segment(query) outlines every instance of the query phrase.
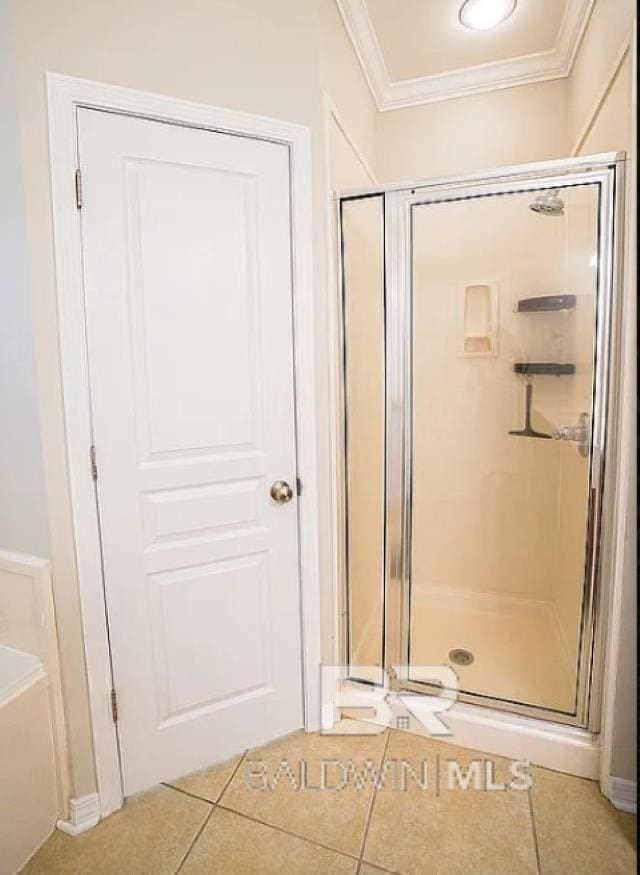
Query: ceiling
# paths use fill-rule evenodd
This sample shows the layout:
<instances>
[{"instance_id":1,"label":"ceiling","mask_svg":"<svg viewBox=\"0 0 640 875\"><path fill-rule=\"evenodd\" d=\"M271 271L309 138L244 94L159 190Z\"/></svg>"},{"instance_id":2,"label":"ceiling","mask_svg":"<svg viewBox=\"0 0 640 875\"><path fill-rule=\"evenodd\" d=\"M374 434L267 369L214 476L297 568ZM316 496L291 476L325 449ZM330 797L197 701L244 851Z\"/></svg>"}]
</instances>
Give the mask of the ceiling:
<instances>
[{"instance_id":1,"label":"ceiling","mask_svg":"<svg viewBox=\"0 0 640 875\"><path fill-rule=\"evenodd\" d=\"M336 0L379 109L386 110L436 101L533 82L538 82L567 76L595 0L518 0L515 11L506 21L489 31L473 31L461 25L458 15L463 0Z\"/></svg>"}]
</instances>

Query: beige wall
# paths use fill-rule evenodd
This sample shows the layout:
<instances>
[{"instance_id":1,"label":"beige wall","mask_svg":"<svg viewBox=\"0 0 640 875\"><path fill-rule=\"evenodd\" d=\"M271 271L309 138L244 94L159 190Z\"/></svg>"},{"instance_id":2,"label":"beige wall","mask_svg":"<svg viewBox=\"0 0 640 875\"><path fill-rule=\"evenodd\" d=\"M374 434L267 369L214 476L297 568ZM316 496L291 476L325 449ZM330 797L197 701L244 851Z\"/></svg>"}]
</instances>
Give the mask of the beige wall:
<instances>
[{"instance_id":1,"label":"beige wall","mask_svg":"<svg viewBox=\"0 0 640 875\"><path fill-rule=\"evenodd\" d=\"M615 67L629 42L635 8L635 0L597 0L591 18L575 60L571 75L567 81L567 108L569 148L575 149L576 139L595 123L594 113L606 87L610 84ZM580 149L582 154L599 151L606 151L615 147L602 145L611 138L605 135L600 146L594 140L588 150ZM621 118L629 121L629 106L623 105L620 114Z\"/></svg>"},{"instance_id":2,"label":"beige wall","mask_svg":"<svg viewBox=\"0 0 640 875\"><path fill-rule=\"evenodd\" d=\"M326 176L323 89L335 90L334 100L353 126L360 148L373 157L374 108L355 57L350 50L333 0L304 3L288 0L229 2L225 0L186 0L178 6L168 0L112 0L105 2L22 0L15 3L15 67L21 130L27 229L32 278L33 327L54 572L54 581L72 769L72 794L77 796L94 791L95 783L66 463L56 319L45 86L45 72L52 71L275 117L310 126L313 137L315 272L317 299L318 396L321 411L328 411L328 354L325 294L327 279L328 180ZM320 412L319 473L322 539L321 545L324 629L329 629L332 622L328 417Z\"/></svg>"},{"instance_id":3,"label":"beige wall","mask_svg":"<svg viewBox=\"0 0 640 875\"><path fill-rule=\"evenodd\" d=\"M29 268L24 213L18 109L13 58L12 3L8 0L0 0L0 340L0 407L2 422L0 433L0 548L47 558L50 550L35 372L31 311L29 297Z\"/></svg>"},{"instance_id":4,"label":"beige wall","mask_svg":"<svg viewBox=\"0 0 640 875\"><path fill-rule=\"evenodd\" d=\"M335 113L330 126L343 129L334 132L335 136L343 141L341 149L334 137L333 143L340 153L329 150L331 188L335 190L360 185L364 186L372 184L371 174L376 174L377 151L376 131L378 114L369 89L334 0L316 0L321 16L318 24L321 40L320 69L322 84L329 102Z\"/></svg>"},{"instance_id":5,"label":"beige wall","mask_svg":"<svg viewBox=\"0 0 640 875\"><path fill-rule=\"evenodd\" d=\"M377 184L373 169L375 165L370 164L368 159L351 138L349 129L329 101L326 107L328 134L328 161L331 192L329 196L334 220L335 214L333 193L356 188L366 188ZM334 221L331 229L337 234L337 226Z\"/></svg>"},{"instance_id":6,"label":"beige wall","mask_svg":"<svg viewBox=\"0 0 640 875\"><path fill-rule=\"evenodd\" d=\"M620 524L617 534L617 572L621 579L619 619L614 616L614 627L619 639L617 666L613 666L615 690L610 774L630 781L636 781L636 544L636 453L635 424L636 392L635 351L636 347L635 194L636 163L635 102L635 72L630 45L635 4L629 0L598 0L587 32L568 83L569 111L571 144L577 155L614 150L625 150L631 159L628 163L626 269L623 288L622 319L621 382L619 396L621 424L617 506L617 518Z\"/></svg>"},{"instance_id":7,"label":"beige wall","mask_svg":"<svg viewBox=\"0 0 640 875\"><path fill-rule=\"evenodd\" d=\"M566 79L508 89L379 114L378 126L378 171L382 181L427 178L468 173L486 168L567 157Z\"/></svg>"}]
</instances>

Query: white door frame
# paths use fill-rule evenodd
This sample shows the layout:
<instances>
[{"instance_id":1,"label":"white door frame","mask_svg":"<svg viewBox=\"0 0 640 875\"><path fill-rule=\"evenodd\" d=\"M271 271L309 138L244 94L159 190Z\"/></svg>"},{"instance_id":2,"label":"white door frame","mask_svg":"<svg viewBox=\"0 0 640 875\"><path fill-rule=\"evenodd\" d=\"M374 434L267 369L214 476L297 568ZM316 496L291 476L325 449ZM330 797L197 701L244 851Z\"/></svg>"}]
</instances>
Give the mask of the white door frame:
<instances>
[{"instance_id":1,"label":"white door frame","mask_svg":"<svg viewBox=\"0 0 640 875\"><path fill-rule=\"evenodd\" d=\"M80 219L74 188L77 165L77 108L86 107L282 143L289 148L292 234L292 266L297 472L303 486L298 508L301 596L302 659L305 729L312 732L320 726L320 600L316 434L316 412L312 236L311 139L309 129L299 125L48 72L47 81L57 301L67 456L97 781L102 817L121 807L123 796L115 726L111 714L110 694L112 686L96 503L89 456L92 436L85 326Z\"/></svg>"}]
</instances>

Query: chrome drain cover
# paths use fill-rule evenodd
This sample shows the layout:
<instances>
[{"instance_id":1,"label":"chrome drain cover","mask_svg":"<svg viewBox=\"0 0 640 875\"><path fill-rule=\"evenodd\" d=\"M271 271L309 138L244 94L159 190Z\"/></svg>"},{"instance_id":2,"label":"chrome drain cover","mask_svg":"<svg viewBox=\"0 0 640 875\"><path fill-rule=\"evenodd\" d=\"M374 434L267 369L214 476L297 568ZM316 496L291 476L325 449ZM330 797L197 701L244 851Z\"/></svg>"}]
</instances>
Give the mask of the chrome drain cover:
<instances>
[{"instance_id":1,"label":"chrome drain cover","mask_svg":"<svg viewBox=\"0 0 640 875\"><path fill-rule=\"evenodd\" d=\"M474 655L468 650L460 648L456 648L449 652L449 659L454 663L461 666L468 666L474 662Z\"/></svg>"}]
</instances>

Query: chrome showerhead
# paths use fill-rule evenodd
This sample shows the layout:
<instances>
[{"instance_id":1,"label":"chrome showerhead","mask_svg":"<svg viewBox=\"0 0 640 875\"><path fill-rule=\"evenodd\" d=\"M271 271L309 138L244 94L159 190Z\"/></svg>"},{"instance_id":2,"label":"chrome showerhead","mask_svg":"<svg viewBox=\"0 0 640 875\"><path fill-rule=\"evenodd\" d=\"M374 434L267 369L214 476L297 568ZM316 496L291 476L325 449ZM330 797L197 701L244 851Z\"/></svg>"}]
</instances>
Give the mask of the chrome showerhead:
<instances>
[{"instance_id":1,"label":"chrome showerhead","mask_svg":"<svg viewBox=\"0 0 640 875\"><path fill-rule=\"evenodd\" d=\"M529 206L531 210L537 213L548 216L564 216L564 202L554 190L549 190L541 192Z\"/></svg>"}]
</instances>

